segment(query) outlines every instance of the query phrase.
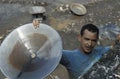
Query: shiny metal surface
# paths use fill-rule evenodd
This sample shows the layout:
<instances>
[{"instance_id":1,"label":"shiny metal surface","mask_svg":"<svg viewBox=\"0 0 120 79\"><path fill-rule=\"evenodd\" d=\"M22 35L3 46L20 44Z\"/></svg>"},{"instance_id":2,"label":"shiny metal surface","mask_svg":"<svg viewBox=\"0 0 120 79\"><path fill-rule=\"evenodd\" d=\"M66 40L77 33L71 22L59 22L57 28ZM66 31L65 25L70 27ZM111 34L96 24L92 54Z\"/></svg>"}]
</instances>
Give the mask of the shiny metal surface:
<instances>
[{"instance_id":1,"label":"shiny metal surface","mask_svg":"<svg viewBox=\"0 0 120 79\"><path fill-rule=\"evenodd\" d=\"M87 12L86 7L84 5L77 3L72 3L70 6L70 10L77 15L85 15Z\"/></svg>"},{"instance_id":2,"label":"shiny metal surface","mask_svg":"<svg viewBox=\"0 0 120 79\"><path fill-rule=\"evenodd\" d=\"M39 25L40 27L36 29L34 28L32 23L30 23L19 27L9 34L5 39L1 45L0 50L0 68L4 75L10 79L37 79L41 79L47 76L48 75L55 69L59 62L62 54L62 44L61 39L58 33L53 29L49 26L45 24L41 24ZM18 74L23 70L21 69L24 69L21 75L17 78ZM33 57L34 58L31 62L30 59ZM22 67L27 66L24 68ZM27 63L28 63L30 64L26 64ZM30 63L29 62L30 60Z\"/></svg>"}]
</instances>

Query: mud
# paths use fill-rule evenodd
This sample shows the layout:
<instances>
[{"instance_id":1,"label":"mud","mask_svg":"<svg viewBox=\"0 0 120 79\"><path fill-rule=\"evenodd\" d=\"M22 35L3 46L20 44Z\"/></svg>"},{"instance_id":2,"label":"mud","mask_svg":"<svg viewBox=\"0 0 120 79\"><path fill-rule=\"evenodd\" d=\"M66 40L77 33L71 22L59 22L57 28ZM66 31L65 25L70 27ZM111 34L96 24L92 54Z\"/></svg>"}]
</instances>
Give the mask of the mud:
<instances>
[{"instance_id":1,"label":"mud","mask_svg":"<svg viewBox=\"0 0 120 79\"><path fill-rule=\"evenodd\" d=\"M77 40L77 36L82 25L89 23L92 23L98 26L98 27L103 26L110 24L114 24L119 27L120 27L120 8L119 10L120 5L120 1L118 0L80 0L82 1L78 0L50 0L52 1L46 0L27 0L29 1L23 0L0 0L0 36L4 36L3 40L11 31L20 26L27 23L32 22L32 16L33 15L29 14L29 8L34 5L41 5L45 7L47 11L46 12L45 14L46 18L47 19L42 22L45 23L49 25L58 31L63 41L63 48L66 49L74 49L78 47L79 46L79 42ZM73 2L77 2L83 3L87 10L87 14L86 14L83 16L79 16L74 14L68 9L65 11L60 11L59 8L60 7L67 4L71 4ZM108 77L107 74L109 74L114 71L110 71L110 73L106 73L105 74L104 76L101 72L105 71L99 71L95 77L89 77L90 73L95 73L91 71L88 72L85 79L107 79L120 79L118 78L112 77L116 75L109 75ZM103 60L107 60L106 61L102 61L99 63L98 63L92 68L95 69L102 64L101 62L103 62L107 64L104 64L105 68L109 65L110 65L111 62L111 67L113 65L112 62L114 62L112 59L115 59L117 55L119 56L118 52L120 51L118 50L117 50L114 56L113 53L110 53L109 58L103 58ZM119 65L115 70L118 76L119 75L120 67ZM98 75L102 78L99 78L97 75L101 73L102 75ZM5 78L3 77L5 76L0 76L1 79ZM105 41L102 41L105 45L106 43ZM110 60L111 61L110 63L108 61ZM108 43L109 45L110 43L110 42ZM112 52L111 50L110 52ZM98 70L100 70L99 68ZM100 65L97 65L98 64Z\"/></svg>"}]
</instances>

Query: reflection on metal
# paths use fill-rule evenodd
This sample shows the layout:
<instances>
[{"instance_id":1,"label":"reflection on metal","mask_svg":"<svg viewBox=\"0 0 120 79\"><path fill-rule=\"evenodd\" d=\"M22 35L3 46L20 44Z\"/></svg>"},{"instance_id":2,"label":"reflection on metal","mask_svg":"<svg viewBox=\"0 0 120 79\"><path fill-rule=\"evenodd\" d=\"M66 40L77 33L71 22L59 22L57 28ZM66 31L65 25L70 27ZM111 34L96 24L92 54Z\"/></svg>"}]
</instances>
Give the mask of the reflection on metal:
<instances>
[{"instance_id":1,"label":"reflection on metal","mask_svg":"<svg viewBox=\"0 0 120 79\"><path fill-rule=\"evenodd\" d=\"M41 23L39 28L35 29L34 28L32 23L30 23L19 27L10 33L5 39L2 43L0 49L0 68L4 75L10 79L16 79L18 76L18 79L41 79L47 76L48 75L55 69L59 62L62 54L62 44L61 39L58 33L53 29L49 26Z\"/></svg>"},{"instance_id":2,"label":"reflection on metal","mask_svg":"<svg viewBox=\"0 0 120 79\"><path fill-rule=\"evenodd\" d=\"M70 10L74 13L78 15L85 15L87 12L86 8L84 8L86 7L81 4L75 3L74 3L70 5Z\"/></svg>"}]
</instances>

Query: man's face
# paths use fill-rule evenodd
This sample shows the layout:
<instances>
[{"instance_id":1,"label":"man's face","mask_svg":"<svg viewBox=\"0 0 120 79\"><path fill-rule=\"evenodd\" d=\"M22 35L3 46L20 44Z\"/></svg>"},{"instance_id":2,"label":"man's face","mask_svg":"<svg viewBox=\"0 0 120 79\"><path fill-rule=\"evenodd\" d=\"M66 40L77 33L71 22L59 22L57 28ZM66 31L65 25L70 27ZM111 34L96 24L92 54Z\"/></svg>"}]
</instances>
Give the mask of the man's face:
<instances>
[{"instance_id":1,"label":"man's face","mask_svg":"<svg viewBox=\"0 0 120 79\"><path fill-rule=\"evenodd\" d=\"M80 35L78 39L80 42L80 50L85 53L87 54L91 53L91 52L97 43L98 38L97 37L97 32L92 32L86 29L83 33L83 35L81 37Z\"/></svg>"}]
</instances>

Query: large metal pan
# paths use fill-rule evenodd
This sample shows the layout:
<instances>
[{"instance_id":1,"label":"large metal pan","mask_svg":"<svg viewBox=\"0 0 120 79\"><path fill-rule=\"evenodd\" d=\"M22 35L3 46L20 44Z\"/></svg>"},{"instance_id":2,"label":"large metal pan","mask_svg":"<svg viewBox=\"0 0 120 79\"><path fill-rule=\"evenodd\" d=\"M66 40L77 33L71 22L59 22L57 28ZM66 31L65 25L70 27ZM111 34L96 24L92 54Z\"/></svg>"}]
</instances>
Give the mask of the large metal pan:
<instances>
[{"instance_id":1,"label":"large metal pan","mask_svg":"<svg viewBox=\"0 0 120 79\"><path fill-rule=\"evenodd\" d=\"M79 15L85 15L87 12L86 7L84 5L77 3L73 3L70 5L70 9L74 14Z\"/></svg>"},{"instance_id":2,"label":"large metal pan","mask_svg":"<svg viewBox=\"0 0 120 79\"><path fill-rule=\"evenodd\" d=\"M4 75L10 79L41 79L47 76L48 75L55 69L59 62L61 58L62 52L62 44L61 39L58 33L53 29L49 26L45 24L42 24L42 23L39 25L40 27L36 29L34 28L32 23L30 23L19 27L10 33L5 39L1 45L0 50L0 68Z\"/></svg>"}]
</instances>

